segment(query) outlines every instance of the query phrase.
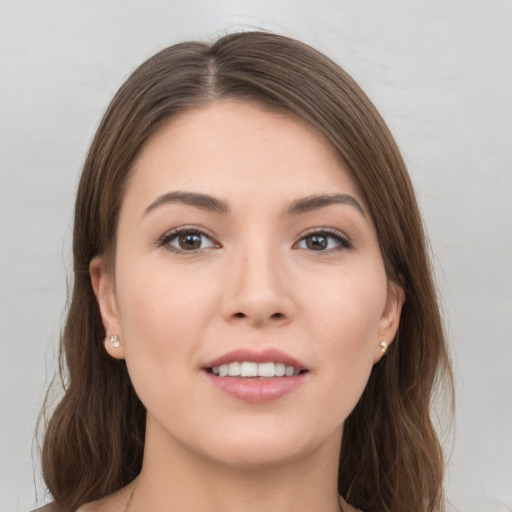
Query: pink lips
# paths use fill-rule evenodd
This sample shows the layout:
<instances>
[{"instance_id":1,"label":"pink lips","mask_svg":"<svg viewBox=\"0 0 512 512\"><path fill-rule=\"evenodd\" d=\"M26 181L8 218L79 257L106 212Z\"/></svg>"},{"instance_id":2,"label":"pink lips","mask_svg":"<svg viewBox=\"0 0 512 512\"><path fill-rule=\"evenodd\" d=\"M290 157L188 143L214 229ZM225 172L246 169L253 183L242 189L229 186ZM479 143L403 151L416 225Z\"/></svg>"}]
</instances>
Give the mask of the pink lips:
<instances>
[{"instance_id":1,"label":"pink lips","mask_svg":"<svg viewBox=\"0 0 512 512\"><path fill-rule=\"evenodd\" d=\"M214 375L208 371L203 373L215 387L224 393L234 398L250 403L262 403L276 400L290 393L304 383L307 373L305 372L289 377L254 378L232 377L221 377ZM225 354L209 362L203 366L204 370L209 370L214 367L235 362L249 361L259 363L271 362L282 363L300 370L306 370L305 366L299 361L278 349L269 349L258 351L242 348Z\"/></svg>"}]
</instances>

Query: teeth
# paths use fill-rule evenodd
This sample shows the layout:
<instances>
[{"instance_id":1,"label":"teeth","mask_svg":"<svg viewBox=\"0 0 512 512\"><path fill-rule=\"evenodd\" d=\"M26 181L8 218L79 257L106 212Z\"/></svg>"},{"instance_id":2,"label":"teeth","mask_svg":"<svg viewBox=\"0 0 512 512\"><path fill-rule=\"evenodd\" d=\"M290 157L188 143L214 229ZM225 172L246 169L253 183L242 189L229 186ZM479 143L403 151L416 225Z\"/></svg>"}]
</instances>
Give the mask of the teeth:
<instances>
[{"instance_id":1,"label":"teeth","mask_svg":"<svg viewBox=\"0 0 512 512\"><path fill-rule=\"evenodd\" d=\"M279 376L280 377L285 375L286 367L286 365L282 363L276 363L275 366L275 376Z\"/></svg>"},{"instance_id":2,"label":"teeth","mask_svg":"<svg viewBox=\"0 0 512 512\"><path fill-rule=\"evenodd\" d=\"M291 366L286 366L285 371L285 376L293 376L294 372L294 368Z\"/></svg>"},{"instance_id":3,"label":"teeth","mask_svg":"<svg viewBox=\"0 0 512 512\"><path fill-rule=\"evenodd\" d=\"M247 361L242 362L235 362L214 367L212 369L212 374L222 377L260 377L262 378L290 376L299 375L300 371L292 366L288 366L282 363L267 362L261 363Z\"/></svg>"},{"instance_id":4,"label":"teeth","mask_svg":"<svg viewBox=\"0 0 512 512\"><path fill-rule=\"evenodd\" d=\"M228 366L228 376L240 376L241 372L241 367L240 363L236 362L232 363L231 362Z\"/></svg>"},{"instance_id":5,"label":"teeth","mask_svg":"<svg viewBox=\"0 0 512 512\"><path fill-rule=\"evenodd\" d=\"M275 375L275 364L272 362L267 362L265 363L260 363L258 366L258 376L261 377L274 377Z\"/></svg>"},{"instance_id":6,"label":"teeth","mask_svg":"<svg viewBox=\"0 0 512 512\"><path fill-rule=\"evenodd\" d=\"M240 368L240 376L245 377L254 377L258 376L258 363L252 362L242 362Z\"/></svg>"}]
</instances>

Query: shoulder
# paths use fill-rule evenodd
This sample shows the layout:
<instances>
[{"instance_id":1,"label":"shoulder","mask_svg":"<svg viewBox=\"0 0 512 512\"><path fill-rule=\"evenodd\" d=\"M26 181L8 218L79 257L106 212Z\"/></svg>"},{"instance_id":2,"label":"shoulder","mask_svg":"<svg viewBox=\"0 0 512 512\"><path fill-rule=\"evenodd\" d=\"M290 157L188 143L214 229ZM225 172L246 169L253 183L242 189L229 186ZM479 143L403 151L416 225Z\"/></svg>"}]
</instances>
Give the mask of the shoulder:
<instances>
[{"instance_id":1,"label":"shoulder","mask_svg":"<svg viewBox=\"0 0 512 512\"><path fill-rule=\"evenodd\" d=\"M30 512L99 512L108 510L110 504L105 499L100 501L93 502L80 506L76 511L72 511L64 508L55 503L50 503L39 508L33 510Z\"/></svg>"},{"instance_id":2,"label":"shoulder","mask_svg":"<svg viewBox=\"0 0 512 512\"><path fill-rule=\"evenodd\" d=\"M358 509L357 509L348 503L340 496L340 504L343 512L364 512Z\"/></svg>"},{"instance_id":3,"label":"shoulder","mask_svg":"<svg viewBox=\"0 0 512 512\"><path fill-rule=\"evenodd\" d=\"M85 504L81 506L75 510L71 510L63 507L55 503L50 503L39 508L33 510L30 512L104 512L112 510L111 506L116 504L110 499L104 499Z\"/></svg>"},{"instance_id":4,"label":"shoulder","mask_svg":"<svg viewBox=\"0 0 512 512\"><path fill-rule=\"evenodd\" d=\"M54 503L50 503L38 508L31 511L32 512L62 512L62 511L61 507L60 507Z\"/></svg>"},{"instance_id":5,"label":"shoulder","mask_svg":"<svg viewBox=\"0 0 512 512\"><path fill-rule=\"evenodd\" d=\"M32 512L115 512L124 511L127 501L128 501L134 486L135 482L131 482L130 484L100 499L84 504L73 510L53 502L42 507L31 511Z\"/></svg>"},{"instance_id":6,"label":"shoulder","mask_svg":"<svg viewBox=\"0 0 512 512\"><path fill-rule=\"evenodd\" d=\"M76 511L71 510L68 508L63 507L63 506L53 502L31 511L32 512L74 512ZM76 512L82 512L86 512L88 511L81 509L83 508L79 508Z\"/></svg>"}]
</instances>

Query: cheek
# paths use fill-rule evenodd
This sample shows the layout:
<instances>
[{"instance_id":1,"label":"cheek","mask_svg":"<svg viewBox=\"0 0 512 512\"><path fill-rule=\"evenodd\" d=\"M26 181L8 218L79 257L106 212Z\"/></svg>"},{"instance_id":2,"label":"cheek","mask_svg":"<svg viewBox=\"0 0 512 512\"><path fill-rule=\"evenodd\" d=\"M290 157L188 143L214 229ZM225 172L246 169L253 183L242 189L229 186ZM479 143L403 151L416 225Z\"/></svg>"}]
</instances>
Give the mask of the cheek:
<instances>
[{"instance_id":1,"label":"cheek","mask_svg":"<svg viewBox=\"0 0 512 512\"><path fill-rule=\"evenodd\" d=\"M143 270L137 269L135 264L119 264L117 292L124 340L126 345L126 360L135 380L135 373L142 375L157 375L168 378L169 373L178 372L180 364L189 365L207 327L212 311L211 304L215 302L207 293L197 293L198 282L187 278L186 274L170 273L169 269L157 264Z\"/></svg>"},{"instance_id":2,"label":"cheek","mask_svg":"<svg viewBox=\"0 0 512 512\"><path fill-rule=\"evenodd\" d=\"M303 314L306 319L304 329L310 329L309 338L317 341L318 348L315 352L319 367L327 370L324 374L328 386L332 391L333 400L343 404L343 411L348 414L355 405L365 387L374 363L375 345L378 340L379 325L382 313L385 306L387 285L385 273L377 267L378 271L354 272L346 273L317 288L317 293L304 295Z\"/></svg>"},{"instance_id":3,"label":"cheek","mask_svg":"<svg viewBox=\"0 0 512 512\"><path fill-rule=\"evenodd\" d=\"M198 321L210 300L207 287L202 286L196 276L190 275L185 271L180 272L172 271L167 265L160 263L149 265L143 269L137 269L136 262L132 264L128 261L123 265L119 265L119 272L117 276L118 290L118 295L123 326L138 337L147 338L150 334L155 343L161 342L165 343L166 339L173 334L192 332L202 324Z\"/></svg>"},{"instance_id":4,"label":"cheek","mask_svg":"<svg viewBox=\"0 0 512 512\"><path fill-rule=\"evenodd\" d=\"M189 371L193 366L194 356L199 348L205 327L201 321L201 310L205 308L203 303L199 302L193 286L187 286L187 280L171 275L157 265L140 272L133 266L128 264L123 267L119 265L118 291L119 305L125 349L125 358L131 380L138 395L148 411L179 411L191 392L186 385Z\"/></svg>"},{"instance_id":5,"label":"cheek","mask_svg":"<svg viewBox=\"0 0 512 512\"><path fill-rule=\"evenodd\" d=\"M303 308L304 312L319 331L325 331L327 339L331 340L336 347L361 351L362 345L372 342L377 335L381 316L385 306L387 289L387 280L383 269L374 268L370 266L358 271L345 272L334 276L327 276L323 281L318 279L303 291Z\"/></svg>"}]
</instances>

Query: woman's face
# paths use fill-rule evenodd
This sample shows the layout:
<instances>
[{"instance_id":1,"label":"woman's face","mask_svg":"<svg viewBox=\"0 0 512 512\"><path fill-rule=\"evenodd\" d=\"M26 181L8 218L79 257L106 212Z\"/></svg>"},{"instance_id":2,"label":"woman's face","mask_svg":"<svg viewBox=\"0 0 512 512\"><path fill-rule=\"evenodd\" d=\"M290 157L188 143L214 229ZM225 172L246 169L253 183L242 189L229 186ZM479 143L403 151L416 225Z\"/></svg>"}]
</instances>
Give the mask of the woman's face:
<instances>
[{"instance_id":1,"label":"woman's face","mask_svg":"<svg viewBox=\"0 0 512 512\"><path fill-rule=\"evenodd\" d=\"M153 136L138 157L121 206L114 274L104 272L102 259L92 261L91 272L107 333L120 335L121 347L106 344L107 351L115 358L125 358L133 384L148 413L147 439L230 465L250 466L281 462L339 445L343 423L362 394L373 365L381 356L380 340L391 341L396 331L403 298L402 289L387 280L374 226L358 188L326 138L305 122L246 103L226 101L181 114Z\"/></svg>"}]
</instances>

